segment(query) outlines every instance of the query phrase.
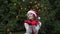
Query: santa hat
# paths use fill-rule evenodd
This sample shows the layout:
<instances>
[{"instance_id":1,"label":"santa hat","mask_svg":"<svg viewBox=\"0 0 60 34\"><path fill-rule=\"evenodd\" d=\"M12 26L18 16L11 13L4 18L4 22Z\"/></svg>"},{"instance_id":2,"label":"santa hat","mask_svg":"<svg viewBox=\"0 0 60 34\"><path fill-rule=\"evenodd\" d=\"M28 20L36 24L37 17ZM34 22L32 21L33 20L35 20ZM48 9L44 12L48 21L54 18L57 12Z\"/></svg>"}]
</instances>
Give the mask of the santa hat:
<instances>
[{"instance_id":1,"label":"santa hat","mask_svg":"<svg viewBox=\"0 0 60 34\"><path fill-rule=\"evenodd\" d=\"M26 13L29 14L31 13L35 15L35 18L36 16L39 20L40 18L37 11L35 10L30 10Z\"/></svg>"}]
</instances>

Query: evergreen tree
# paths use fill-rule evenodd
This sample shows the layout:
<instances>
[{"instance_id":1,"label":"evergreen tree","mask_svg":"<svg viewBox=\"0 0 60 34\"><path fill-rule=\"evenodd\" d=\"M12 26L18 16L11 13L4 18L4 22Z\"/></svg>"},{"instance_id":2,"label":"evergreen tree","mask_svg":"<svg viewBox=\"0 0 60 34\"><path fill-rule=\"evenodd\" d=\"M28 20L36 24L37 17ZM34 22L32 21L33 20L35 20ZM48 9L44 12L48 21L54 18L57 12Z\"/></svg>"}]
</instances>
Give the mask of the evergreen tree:
<instances>
[{"instance_id":1,"label":"evergreen tree","mask_svg":"<svg viewBox=\"0 0 60 34\"><path fill-rule=\"evenodd\" d=\"M24 27L23 23L24 25L23 20L26 19L26 15L27 11L31 9L32 8L36 9L38 11L41 18L41 20L39 20L43 23L42 24L41 28L39 32L41 32L38 34L42 33L40 34L59 34L60 32L60 11L59 13L60 9L60 0L0 0L0 31L3 31L4 33L8 31L8 32L13 31L18 31L25 30ZM3 33L2 32L2 34L3 34Z\"/></svg>"}]
</instances>

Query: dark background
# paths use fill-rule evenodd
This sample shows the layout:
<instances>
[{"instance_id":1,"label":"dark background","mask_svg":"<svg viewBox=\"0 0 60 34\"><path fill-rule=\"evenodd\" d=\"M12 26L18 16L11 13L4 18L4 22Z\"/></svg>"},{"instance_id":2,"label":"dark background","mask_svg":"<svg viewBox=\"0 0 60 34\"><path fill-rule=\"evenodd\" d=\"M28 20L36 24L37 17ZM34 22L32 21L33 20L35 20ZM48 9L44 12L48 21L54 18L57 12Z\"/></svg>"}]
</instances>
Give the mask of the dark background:
<instances>
[{"instance_id":1,"label":"dark background","mask_svg":"<svg viewBox=\"0 0 60 34\"><path fill-rule=\"evenodd\" d=\"M41 18L41 20L40 20L42 23L41 30L40 28L39 34L60 34L60 0L0 0L0 34L9 34L10 32L25 32L24 24L23 19L24 21L27 17L26 16L27 11L31 9L32 8L36 9L38 11ZM18 33L20 34L22 33Z\"/></svg>"}]
</instances>

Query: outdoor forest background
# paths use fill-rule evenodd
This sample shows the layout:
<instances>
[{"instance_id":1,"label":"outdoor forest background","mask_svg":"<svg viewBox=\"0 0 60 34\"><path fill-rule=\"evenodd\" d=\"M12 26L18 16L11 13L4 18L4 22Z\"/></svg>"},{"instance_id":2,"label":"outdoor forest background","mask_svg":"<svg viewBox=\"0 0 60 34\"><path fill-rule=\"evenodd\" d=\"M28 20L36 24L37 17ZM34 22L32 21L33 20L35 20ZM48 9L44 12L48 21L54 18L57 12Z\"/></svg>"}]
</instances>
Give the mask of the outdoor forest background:
<instances>
[{"instance_id":1,"label":"outdoor forest background","mask_svg":"<svg viewBox=\"0 0 60 34\"><path fill-rule=\"evenodd\" d=\"M25 32L24 24L23 19L24 21L27 17L26 16L27 11L31 9L32 8L36 9L38 11L41 18L41 20L40 20L42 23L41 29L39 30L39 34L60 34L60 0L0 0L0 34L13 34L13 33L17 34L15 33L20 34L24 34ZM17 33L18 32L20 33Z\"/></svg>"}]
</instances>

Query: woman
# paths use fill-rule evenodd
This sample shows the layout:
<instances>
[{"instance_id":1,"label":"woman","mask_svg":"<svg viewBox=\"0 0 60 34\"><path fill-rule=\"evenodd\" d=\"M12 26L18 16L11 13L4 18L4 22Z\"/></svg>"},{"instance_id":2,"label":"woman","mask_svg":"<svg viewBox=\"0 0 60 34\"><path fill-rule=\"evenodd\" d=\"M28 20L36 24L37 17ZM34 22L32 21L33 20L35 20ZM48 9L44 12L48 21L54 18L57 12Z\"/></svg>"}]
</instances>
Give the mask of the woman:
<instances>
[{"instance_id":1,"label":"woman","mask_svg":"<svg viewBox=\"0 0 60 34\"><path fill-rule=\"evenodd\" d=\"M41 26L41 21L40 23L38 19L40 19L39 15L38 17L38 12L36 10L32 9L33 10L29 10L27 13L27 20L24 20L24 24L26 31L26 33L24 34L38 34L38 32Z\"/></svg>"}]
</instances>

